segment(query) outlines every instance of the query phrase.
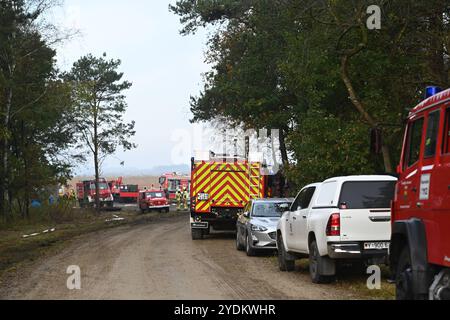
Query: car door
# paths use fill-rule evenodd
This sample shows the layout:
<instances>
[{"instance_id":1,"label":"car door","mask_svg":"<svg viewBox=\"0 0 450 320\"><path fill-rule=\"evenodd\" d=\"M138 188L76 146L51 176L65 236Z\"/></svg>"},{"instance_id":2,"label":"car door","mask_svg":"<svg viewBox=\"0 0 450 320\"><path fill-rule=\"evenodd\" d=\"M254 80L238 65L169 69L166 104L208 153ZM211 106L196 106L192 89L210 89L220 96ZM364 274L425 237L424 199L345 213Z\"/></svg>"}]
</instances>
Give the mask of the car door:
<instances>
[{"instance_id":1,"label":"car door","mask_svg":"<svg viewBox=\"0 0 450 320\"><path fill-rule=\"evenodd\" d=\"M299 205L295 214L296 219L293 221L293 225L294 233L296 241L296 246L297 250L307 253L308 251L308 246L307 223L309 216L309 209L316 187L309 187L302 191L299 201Z\"/></svg>"},{"instance_id":2,"label":"car door","mask_svg":"<svg viewBox=\"0 0 450 320\"><path fill-rule=\"evenodd\" d=\"M296 200L297 202L295 207L292 207L292 211L290 213L290 221L291 243L291 247L297 251L302 249L301 244L302 233L301 232L301 224L305 210L302 206L304 205L306 196L308 192L308 188L304 188L299 194Z\"/></svg>"},{"instance_id":3,"label":"car door","mask_svg":"<svg viewBox=\"0 0 450 320\"><path fill-rule=\"evenodd\" d=\"M239 237L241 241L242 244L244 240L246 235L246 226L248 222L249 219L252 206L252 201L248 201L250 202L244 207L244 209L243 213L238 216L237 223L237 232Z\"/></svg>"},{"instance_id":4,"label":"car door","mask_svg":"<svg viewBox=\"0 0 450 320\"><path fill-rule=\"evenodd\" d=\"M417 203L419 198L420 182L419 175L420 159L422 143L422 139L424 128L424 117L422 116L412 120L408 125L407 134L407 142L403 164L403 172L400 180L402 181L399 185L397 191L397 197L400 210L415 210L417 207Z\"/></svg>"},{"instance_id":5,"label":"car door","mask_svg":"<svg viewBox=\"0 0 450 320\"><path fill-rule=\"evenodd\" d=\"M445 257L450 258L450 236L448 220L448 216L450 208L450 182L449 178L450 160L450 103L445 103L439 107L436 111L430 111L428 118L427 134L425 144L424 156L421 179L421 198L419 198L420 210L420 217L425 223L427 230L427 240L430 245L428 247L428 258L431 263L437 264L448 265L449 261L445 261ZM440 124L441 130L436 130L437 114L441 109Z\"/></svg>"},{"instance_id":6,"label":"car door","mask_svg":"<svg viewBox=\"0 0 450 320\"><path fill-rule=\"evenodd\" d=\"M295 247L295 243L294 230L293 223L296 219L295 214L299 205L300 197L302 190L297 196L290 208L288 214L283 217L286 219L286 228L285 232L286 242L289 249L294 249Z\"/></svg>"}]
</instances>

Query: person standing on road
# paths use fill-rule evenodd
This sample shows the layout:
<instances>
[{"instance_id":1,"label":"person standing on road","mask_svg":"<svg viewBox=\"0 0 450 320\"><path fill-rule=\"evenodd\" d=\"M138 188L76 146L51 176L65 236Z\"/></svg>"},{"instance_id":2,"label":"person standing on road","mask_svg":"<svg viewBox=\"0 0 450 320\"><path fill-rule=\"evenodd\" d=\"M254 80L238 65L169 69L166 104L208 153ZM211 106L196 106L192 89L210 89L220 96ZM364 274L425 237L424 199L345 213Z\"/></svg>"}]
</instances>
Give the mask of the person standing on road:
<instances>
[{"instance_id":1,"label":"person standing on road","mask_svg":"<svg viewBox=\"0 0 450 320\"><path fill-rule=\"evenodd\" d=\"M178 211L182 210L181 209L182 199L182 194L180 189L178 187L176 194L177 210Z\"/></svg>"},{"instance_id":2,"label":"person standing on road","mask_svg":"<svg viewBox=\"0 0 450 320\"><path fill-rule=\"evenodd\" d=\"M183 198L183 208L184 210L188 210L188 199L189 195L187 189L188 188L184 188L183 195L182 200Z\"/></svg>"}]
</instances>

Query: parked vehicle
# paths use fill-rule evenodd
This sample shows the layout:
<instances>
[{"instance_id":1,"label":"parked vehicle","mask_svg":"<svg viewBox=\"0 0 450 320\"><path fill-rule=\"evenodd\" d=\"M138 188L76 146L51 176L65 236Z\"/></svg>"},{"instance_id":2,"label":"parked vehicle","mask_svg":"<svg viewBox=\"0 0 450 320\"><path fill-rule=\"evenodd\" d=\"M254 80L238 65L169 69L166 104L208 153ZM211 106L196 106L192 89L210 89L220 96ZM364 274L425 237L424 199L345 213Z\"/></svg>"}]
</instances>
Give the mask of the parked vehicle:
<instances>
[{"instance_id":1,"label":"parked vehicle","mask_svg":"<svg viewBox=\"0 0 450 320\"><path fill-rule=\"evenodd\" d=\"M95 180L88 180L76 184L77 192L77 196L80 207L94 207L95 205L96 185ZM113 207L114 203L114 199L108 184L106 180L102 178L103 179L99 179L99 193L100 206Z\"/></svg>"},{"instance_id":2,"label":"parked vehicle","mask_svg":"<svg viewBox=\"0 0 450 320\"><path fill-rule=\"evenodd\" d=\"M239 215L237 220L236 245L237 250L245 250L248 256L253 256L259 251L271 251L276 250L276 235L277 225L283 212L287 210L293 201L293 199L256 199L250 201L245 207L243 213Z\"/></svg>"},{"instance_id":3,"label":"parked vehicle","mask_svg":"<svg viewBox=\"0 0 450 320\"><path fill-rule=\"evenodd\" d=\"M176 203L176 194L177 190L183 191L184 190L190 190L191 178L187 175L179 173L167 173L159 178L159 182L161 187L164 191L168 200L172 203Z\"/></svg>"},{"instance_id":4,"label":"parked vehicle","mask_svg":"<svg viewBox=\"0 0 450 320\"><path fill-rule=\"evenodd\" d=\"M146 190L141 192L140 190L138 198L139 198L138 202L139 208L142 213L149 212L153 210L156 210L160 212L166 212L166 213L170 211L170 205L165 195L164 191L160 190Z\"/></svg>"},{"instance_id":5,"label":"parked vehicle","mask_svg":"<svg viewBox=\"0 0 450 320\"><path fill-rule=\"evenodd\" d=\"M326 283L332 281L336 273L336 262L353 262L357 263L368 262L382 263L386 261L390 237L390 225L391 215L390 204L394 194L396 178L389 176L350 176L329 179L322 183L309 185L302 189L293 203L289 211L284 213L278 225L277 232L277 242L279 265L280 271L294 271L295 259L309 258L310 264L310 275L314 283Z\"/></svg>"},{"instance_id":6,"label":"parked vehicle","mask_svg":"<svg viewBox=\"0 0 450 320\"><path fill-rule=\"evenodd\" d=\"M139 196L139 187L138 185L134 185L128 184L130 185L120 185L120 187L119 202L124 203L136 203L137 200Z\"/></svg>"},{"instance_id":7,"label":"parked vehicle","mask_svg":"<svg viewBox=\"0 0 450 320\"><path fill-rule=\"evenodd\" d=\"M236 225L237 217L251 199L262 198L266 197L267 184L266 182L267 176L262 175L262 162L250 162L245 158L210 155L207 160L196 160L192 157L192 184L190 196L191 196L191 223L192 239L197 240L201 239L210 232L211 227L217 230L227 230L232 231L236 230Z\"/></svg>"},{"instance_id":8,"label":"parked vehicle","mask_svg":"<svg viewBox=\"0 0 450 320\"><path fill-rule=\"evenodd\" d=\"M121 177L117 178L119 179L108 181L108 183L109 187L114 198L114 201L119 202L120 198L120 187L122 184L123 178Z\"/></svg>"},{"instance_id":9,"label":"parked vehicle","mask_svg":"<svg viewBox=\"0 0 450 320\"><path fill-rule=\"evenodd\" d=\"M390 264L393 275L396 280L396 293L397 299L450 299L450 89L439 93L439 89L432 87L426 89L428 98L412 110L409 115L400 164L398 168L399 180L392 208L393 215L392 234L390 250Z\"/></svg>"}]
</instances>

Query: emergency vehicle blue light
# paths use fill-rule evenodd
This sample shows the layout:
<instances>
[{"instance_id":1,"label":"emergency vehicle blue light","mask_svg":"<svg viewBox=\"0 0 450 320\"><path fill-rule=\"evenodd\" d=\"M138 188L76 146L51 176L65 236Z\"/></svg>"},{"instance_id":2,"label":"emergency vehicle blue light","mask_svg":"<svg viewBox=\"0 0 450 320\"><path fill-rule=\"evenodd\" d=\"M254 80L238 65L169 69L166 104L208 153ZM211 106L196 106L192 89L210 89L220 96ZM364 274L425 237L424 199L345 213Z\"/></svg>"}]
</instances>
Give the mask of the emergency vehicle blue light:
<instances>
[{"instance_id":1,"label":"emergency vehicle blue light","mask_svg":"<svg viewBox=\"0 0 450 320\"><path fill-rule=\"evenodd\" d=\"M426 92L425 97L426 99L435 95L441 92L443 90L439 87L435 86L430 86L426 88Z\"/></svg>"}]
</instances>

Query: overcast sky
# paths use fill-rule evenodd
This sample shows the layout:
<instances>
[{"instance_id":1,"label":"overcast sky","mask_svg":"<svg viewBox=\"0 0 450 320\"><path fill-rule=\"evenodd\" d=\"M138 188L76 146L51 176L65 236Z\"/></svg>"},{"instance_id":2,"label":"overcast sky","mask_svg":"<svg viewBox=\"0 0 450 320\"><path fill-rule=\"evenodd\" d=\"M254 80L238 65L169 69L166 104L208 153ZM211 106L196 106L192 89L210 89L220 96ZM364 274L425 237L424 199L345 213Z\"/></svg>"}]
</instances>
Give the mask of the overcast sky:
<instances>
[{"instance_id":1,"label":"overcast sky","mask_svg":"<svg viewBox=\"0 0 450 320\"><path fill-rule=\"evenodd\" d=\"M194 131L190 123L189 100L190 95L197 95L203 86L201 74L210 68L204 63L204 51L206 47L207 32L201 29L198 34L184 37L179 34L180 27L179 17L168 11L168 5L175 1L155 0L65 0L64 7L55 13L55 18L67 27L74 27L80 31L80 36L58 48L58 65L67 71L78 57L91 53L98 56L106 52L109 58L118 58L122 60L121 71L125 73L125 78L133 83L133 87L126 93L129 106L126 116L126 120L135 120L137 133L133 140L139 145L137 149L125 153L120 152L106 160L104 169L120 167L120 162L125 160L125 169L147 169L155 166L181 163L189 163L189 157L173 157L174 151L181 142L173 139ZM90 171L90 164L79 171Z\"/></svg>"}]
</instances>

